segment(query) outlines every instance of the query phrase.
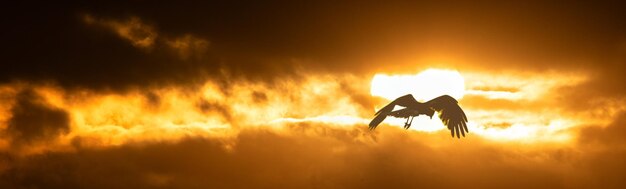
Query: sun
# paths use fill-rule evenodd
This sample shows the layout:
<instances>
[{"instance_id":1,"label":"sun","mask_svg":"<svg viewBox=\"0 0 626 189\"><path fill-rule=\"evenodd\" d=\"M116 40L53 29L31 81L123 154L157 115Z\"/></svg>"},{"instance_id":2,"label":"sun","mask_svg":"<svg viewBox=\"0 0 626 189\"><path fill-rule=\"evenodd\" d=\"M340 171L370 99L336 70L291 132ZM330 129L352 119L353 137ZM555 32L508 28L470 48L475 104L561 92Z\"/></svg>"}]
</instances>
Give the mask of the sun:
<instances>
[{"instance_id":1,"label":"sun","mask_svg":"<svg viewBox=\"0 0 626 189\"><path fill-rule=\"evenodd\" d=\"M460 73L454 70L432 69L428 69L414 75L398 75L376 74L372 80L370 92L372 96L378 96L389 100L393 100L399 97L407 94L411 94L419 101L427 101L442 95L449 95L458 100L462 98L465 92L465 84L464 79Z\"/></svg>"}]
</instances>

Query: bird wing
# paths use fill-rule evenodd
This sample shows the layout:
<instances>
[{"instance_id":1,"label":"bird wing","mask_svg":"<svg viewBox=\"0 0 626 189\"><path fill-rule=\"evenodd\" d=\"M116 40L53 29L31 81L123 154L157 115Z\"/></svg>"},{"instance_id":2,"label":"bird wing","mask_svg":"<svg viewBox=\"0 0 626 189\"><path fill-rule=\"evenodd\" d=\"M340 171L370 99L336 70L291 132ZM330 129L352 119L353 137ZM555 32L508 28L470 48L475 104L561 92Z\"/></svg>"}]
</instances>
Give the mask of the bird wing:
<instances>
[{"instance_id":1,"label":"bird wing","mask_svg":"<svg viewBox=\"0 0 626 189\"><path fill-rule=\"evenodd\" d=\"M466 131L468 134L467 122L467 118L464 112L458 104L457 100L452 97L447 95L443 95L426 102L427 105L439 113L439 117L442 121L444 125L446 125L451 132L452 137L456 135L459 139L461 135L465 136Z\"/></svg>"},{"instance_id":2,"label":"bird wing","mask_svg":"<svg viewBox=\"0 0 626 189\"><path fill-rule=\"evenodd\" d=\"M402 109L398 109L400 110L393 111L388 114L388 116L391 116L399 118L407 118L411 116L416 116L418 115L417 112L408 108L404 108Z\"/></svg>"},{"instance_id":3,"label":"bird wing","mask_svg":"<svg viewBox=\"0 0 626 189\"><path fill-rule=\"evenodd\" d=\"M370 129L374 129L391 113L396 105L398 105L406 107L411 106L409 105L418 103L412 95L408 94L408 95L403 96L396 99L381 109L375 114L377 116L370 122L369 127Z\"/></svg>"}]
</instances>

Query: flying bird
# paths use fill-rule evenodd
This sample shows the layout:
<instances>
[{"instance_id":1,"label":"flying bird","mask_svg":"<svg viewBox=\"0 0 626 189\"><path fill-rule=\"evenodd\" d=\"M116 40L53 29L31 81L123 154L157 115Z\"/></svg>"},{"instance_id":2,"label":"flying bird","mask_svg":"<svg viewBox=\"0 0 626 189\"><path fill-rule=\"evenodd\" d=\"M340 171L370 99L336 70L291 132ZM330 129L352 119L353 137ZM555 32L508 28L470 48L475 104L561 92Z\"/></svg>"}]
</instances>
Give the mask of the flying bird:
<instances>
[{"instance_id":1,"label":"flying bird","mask_svg":"<svg viewBox=\"0 0 626 189\"><path fill-rule=\"evenodd\" d=\"M456 135L458 139L461 135L465 136L465 133L469 133L467 126L467 119L465 114L459 105L457 100L448 95L443 95L433 99L424 103L419 102L410 94L397 98L374 114L376 115L369 125L369 129L374 129L388 116L390 116L407 119L404 126L405 129L410 128L414 117L423 114L429 116L432 120L435 111L438 112L440 120L444 123L451 132L452 138ZM404 108L394 111L393 111L396 105Z\"/></svg>"}]
</instances>

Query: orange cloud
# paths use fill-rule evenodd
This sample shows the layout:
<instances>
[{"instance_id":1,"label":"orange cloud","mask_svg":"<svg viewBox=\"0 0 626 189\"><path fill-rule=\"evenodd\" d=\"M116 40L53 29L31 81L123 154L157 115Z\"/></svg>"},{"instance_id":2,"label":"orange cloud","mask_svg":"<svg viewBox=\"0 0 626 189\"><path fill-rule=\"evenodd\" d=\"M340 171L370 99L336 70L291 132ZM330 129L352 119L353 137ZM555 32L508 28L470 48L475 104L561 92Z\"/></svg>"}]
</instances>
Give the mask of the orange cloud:
<instances>
[{"instance_id":1,"label":"orange cloud","mask_svg":"<svg viewBox=\"0 0 626 189\"><path fill-rule=\"evenodd\" d=\"M98 19L90 15L84 15L83 18L84 22L88 24L92 24L104 27L113 31L114 33L127 40L134 46L141 48L151 48L154 44L157 39L158 35L154 28L150 26L145 24L137 17L132 17L124 21L110 20L102 19Z\"/></svg>"}]
</instances>

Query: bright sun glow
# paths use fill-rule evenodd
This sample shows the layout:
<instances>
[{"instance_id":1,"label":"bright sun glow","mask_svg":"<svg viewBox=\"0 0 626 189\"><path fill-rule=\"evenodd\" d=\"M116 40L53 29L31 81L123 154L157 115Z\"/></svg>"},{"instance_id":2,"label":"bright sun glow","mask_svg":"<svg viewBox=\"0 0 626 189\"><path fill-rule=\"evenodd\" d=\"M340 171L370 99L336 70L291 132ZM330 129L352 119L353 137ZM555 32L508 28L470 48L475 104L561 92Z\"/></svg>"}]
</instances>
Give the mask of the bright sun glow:
<instances>
[{"instance_id":1,"label":"bright sun glow","mask_svg":"<svg viewBox=\"0 0 626 189\"><path fill-rule=\"evenodd\" d=\"M449 95L459 100L465 95L472 96L480 96L488 99L533 100L546 93L556 86L561 86L569 83L582 81L583 79L560 75L550 76L545 78L541 77L528 78L524 77L498 76L487 75L479 73L464 73L465 79L459 72L452 70L429 69L414 75L398 75L376 74L372 79L370 91L372 96L382 97L389 100L376 106L377 110L391 101L406 94L411 94L419 101L424 102L445 94ZM523 110L509 110L505 108L496 110L477 109L461 104L469 120L468 125L470 132L488 138L501 141L549 141L558 142L566 141L571 138L570 133L563 132L577 124L576 120L565 118L555 113L543 112L539 115L535 112L530 112ZM435 116L431 119L422 115L414 118L411 130L431 132L447 130L439 118ZM407 119L401 118L387 117L383 123L394 126L402 127ZM506 123L506 126L497 126L502 123ZM502 90L511 88L509 92ZM394 107L398 109L402 107Z\"/></svg>"},{"instance_id":2,"label":"bright sun glow","mask_svg":"<svg viewBox=\"0 0 626 189\"><path fill-rule=\"evenodd\" d=\"M385 98L391 100L407 94L412 94L418 101L427 101L439 96L446 94L456 98L457 100L463 97L465 90L464 80L459 72L452 70L429 69L415 75L396 75L376 74L372 80L371 89L371 95Z\"/></svg>"}]
</instances>

